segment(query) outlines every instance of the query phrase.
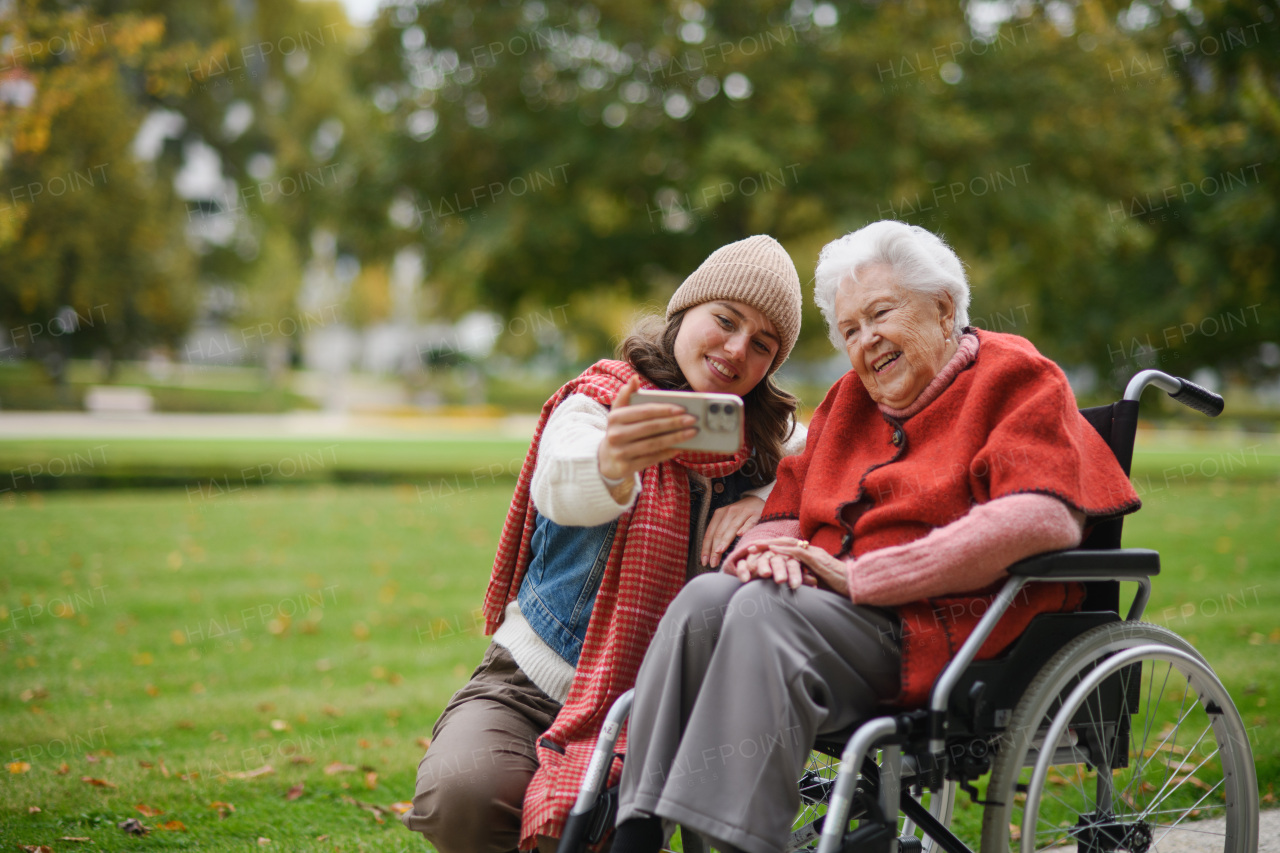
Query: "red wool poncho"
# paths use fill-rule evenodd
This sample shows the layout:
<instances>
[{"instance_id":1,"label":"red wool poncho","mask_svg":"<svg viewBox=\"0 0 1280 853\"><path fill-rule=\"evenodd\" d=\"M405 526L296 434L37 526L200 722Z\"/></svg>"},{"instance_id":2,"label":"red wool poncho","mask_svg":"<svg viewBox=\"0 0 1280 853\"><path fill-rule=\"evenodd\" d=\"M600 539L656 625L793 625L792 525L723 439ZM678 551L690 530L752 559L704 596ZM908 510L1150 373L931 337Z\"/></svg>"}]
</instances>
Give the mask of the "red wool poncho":
<instances>
[{"instance_id":1,"label":"red wool poncho","mask_svg":"<svg viewBox=\"0 0 1280 853\"><path fill-rule=\"evenodd\" d=\"M621 515L595 603L569 697L549 730L539 738L537 753L540 765L525 794L520 849L534 849L538 836L559 837L584 776L597 737L609 708L622 693L634 686L637 671L661 616L686 581L691 500L686 469L714 478L736 472L751 454L746 444L733 457L685 451L670 461L643 470L641 491L633 508ZM494 632L501 623L506 605L516 598L530 559L536 510L529 497L540 438L552 411L571 393L585 394L606 407L636 371L628 363L604 359L561 388L544 406L507 515L484 604L487 634ZM610 785L616 783L621 765L611 767ZM625 752L625 735L616 746L619 753ZM642 388L656 387L646 381Z\"/></svg>"},{"instance_id":2,"label":"red wool poncho","mask_svg":"<svg viewBox=\"0 0 1280 853\"><path fill-rule=\"evenodd\" d=\"M911 542L964 516L973 505L1022 492L1054 496L1088 516L1087 524L1132 512L1140 506L1140 500L1105 442L1080 414L1064 373L1019 336L980 331L978 357L934 400L904 423L882 413L852 370L831 389L811 421L804 455L784 459L760 521L798 520L802 538L840 558ZM906 706L922 703L942 669L973 630L995 594L992 588L894 607L903 623L901 691L894 704ZM978 659L994 657L1017 638L1036 614L1077 609L1084 593L1077 584L1036 583L1027 585L979 652Z\"/></svg>"}]
</instances>

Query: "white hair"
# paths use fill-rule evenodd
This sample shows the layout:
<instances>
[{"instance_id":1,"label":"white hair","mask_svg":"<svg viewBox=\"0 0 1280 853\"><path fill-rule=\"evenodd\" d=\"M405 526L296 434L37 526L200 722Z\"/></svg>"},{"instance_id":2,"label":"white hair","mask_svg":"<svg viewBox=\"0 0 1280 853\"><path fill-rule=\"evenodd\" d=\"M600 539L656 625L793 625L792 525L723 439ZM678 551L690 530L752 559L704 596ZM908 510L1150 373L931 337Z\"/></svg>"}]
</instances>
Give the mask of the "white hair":
<instances>
[{"instance_id":1,"label":"white hair","mask_svg":"<svg viewBox=\"0 0 1280 853\"><path fill-rule=\"evenodd\" d=\"M951 248L938 236L924 228L893 220L883 220L871 224L828 243L821 251L815 272L814 300L826 322L829 337L838 350L844 348L837 329L834 304L838 287L847 280L857 281L858 272L870 265L888 264L897 283L905 288L929 295L949 294L955 306L954 333L958 336L969 323L970 291L962 262Z\"/></svg>"}]
</instances>

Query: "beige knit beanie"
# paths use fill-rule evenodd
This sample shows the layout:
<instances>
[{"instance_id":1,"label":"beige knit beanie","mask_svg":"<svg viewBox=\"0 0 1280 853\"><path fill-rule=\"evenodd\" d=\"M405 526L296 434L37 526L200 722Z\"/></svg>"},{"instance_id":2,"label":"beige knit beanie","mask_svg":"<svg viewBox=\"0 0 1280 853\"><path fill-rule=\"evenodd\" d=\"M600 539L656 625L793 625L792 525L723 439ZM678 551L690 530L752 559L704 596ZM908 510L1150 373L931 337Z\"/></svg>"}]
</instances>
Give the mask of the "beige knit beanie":
<instances>
[{"instance_id":1,"label":"beige knit beanie","mask_svg":"<svg viewBox=\"0 0 1280 853\"><path fill-rule=\"evenodd\" d=\"M688 277L672 296L666 310L666 318L695 305L718 299L738 301L756 308L774 324L780 339L780 346L770 370L774 370L786 360L796 341L801 323L802 298L799 277L791 258L777 241L766 235L756 235L717 249Z\"/></svg>"}]
</instances>

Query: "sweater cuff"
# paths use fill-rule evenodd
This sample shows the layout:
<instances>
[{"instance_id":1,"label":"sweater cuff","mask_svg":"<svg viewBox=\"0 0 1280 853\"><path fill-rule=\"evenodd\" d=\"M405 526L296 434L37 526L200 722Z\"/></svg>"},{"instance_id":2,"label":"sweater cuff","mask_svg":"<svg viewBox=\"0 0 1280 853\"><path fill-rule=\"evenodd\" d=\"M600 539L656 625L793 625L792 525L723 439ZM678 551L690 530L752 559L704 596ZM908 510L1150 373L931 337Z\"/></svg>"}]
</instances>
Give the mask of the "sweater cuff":
<instances>
[{"instance_id":1,"label":"sweater cuff","mask_svg":"<svg viewBox=\"0 0 1280 853\"><path fill-rule=\"evenodd\" d=\"M800 538L800 524L798 520L788 519L778 519L758 524L740 537L737 547L727 556L721 562L722 571L729 571L729 567L735 562L745 556L748 548L751 544L765 540L780 537Z\"/></svg>"},{"instance_id":2,"label":"sweater cuff","mask_svg":"<svg viewBox=\"0 0 1280 853\"><path fill-rule=\"evenodd\" d=\"M594 526L610 522L632 507L641 491L641 479L638 473L633 475L634 485L628 500L624 503L616 502L600 474L597 459L593 456L548 460L546 474L547 482L555 484L556 503L546 506L539 506L536 497L534 503L539 513L564 526Z\"/></svg>"},{"instance_id":3,"label":"sweater cuff","mask_svg":"<svg viewBox=\"0 0 1280 853\"><path fill-rule=\"evenodd\" d=\"M518 601L513 600L506 608L504 621L493 636L493 642L507 649L518 666L538 688L550 698L563 705L567 699L575 673L575 668L556 653L536 632L524 617L518 606Z\"/></svg>"}]
</instances>

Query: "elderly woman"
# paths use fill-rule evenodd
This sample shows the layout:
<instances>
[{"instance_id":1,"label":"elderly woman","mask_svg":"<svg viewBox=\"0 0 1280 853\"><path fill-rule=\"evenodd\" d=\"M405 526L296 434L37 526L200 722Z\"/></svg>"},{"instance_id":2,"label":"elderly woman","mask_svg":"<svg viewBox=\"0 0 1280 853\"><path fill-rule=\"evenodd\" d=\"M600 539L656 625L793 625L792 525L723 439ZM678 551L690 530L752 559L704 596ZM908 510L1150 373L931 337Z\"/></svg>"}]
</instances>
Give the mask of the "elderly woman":
<instances>
[{"instance_id":1,"label":"elderly woman","mask_svg":"<svg viewBox=\"0 0 1280 853\"><path fill-rule=\"evenodd\" d=\"M796 784L815 736L849 728L874 715L878 706L919 704L948 658L971 632L1008 566L1027 555L1078 545L1085 524L1136 510L1140 502L1107 446L1079 414L1064 373L1023 338L968 328L969 292L962 264L941 239L921 228L884 220L826 245L817 265L815 297L835 344L845 349L853 369L833 387L813 417L803 455L784 460L760 522L725 559L725 573L697 578L680 593L665 615L639 671L613 853L659 850L663 817L697 830L725 850L771 853L781 849L800 802ZM978 656L991 658L1012 641L1035 614L1078 608L1083 592L1075 585L1037 584L1022 596Z\"/></svg>"}]
</instances>

